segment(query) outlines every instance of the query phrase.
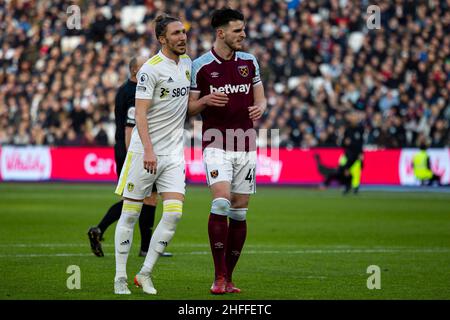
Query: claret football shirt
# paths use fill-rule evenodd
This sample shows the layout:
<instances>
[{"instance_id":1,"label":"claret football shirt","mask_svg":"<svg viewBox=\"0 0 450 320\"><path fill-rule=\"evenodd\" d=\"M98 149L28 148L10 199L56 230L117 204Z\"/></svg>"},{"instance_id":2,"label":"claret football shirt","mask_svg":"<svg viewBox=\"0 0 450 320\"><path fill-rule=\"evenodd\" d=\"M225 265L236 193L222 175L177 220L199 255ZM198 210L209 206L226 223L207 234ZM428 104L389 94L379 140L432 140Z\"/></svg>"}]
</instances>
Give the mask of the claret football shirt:
<instances>
[{"instance_id":1,"label":"claret football shirt","mask_svg":"<svg viewBox=\"0 0 450 320\"><path fill-rule=\"evenodd\" d=\"M203 136L202 144L204 148L208 146L233 151L245 151L256 150L256 133L253 129L253 123L249 116L248 106L249 107L254 105L253 87L258 85L262 85L260 77L259 66L254 56L248 53L242 52L235 52L233 56L230 60L225 60L218 56L213 49L193 61L191 80L191 92L200 92L200 98L213 92L222 92L228 95L229 101L225 107L220 107L208 106L201 113L203 124L202 130ZM247 135L244 146L236 142L236 138L230 135L243 135ZM213 130L208 132L209 129L216 129L215 132L220 131L222 135L222 141L218 140ZM226 143L228 134L229 141L234 140L233 144Z\"/></svg>"}]
</instances>

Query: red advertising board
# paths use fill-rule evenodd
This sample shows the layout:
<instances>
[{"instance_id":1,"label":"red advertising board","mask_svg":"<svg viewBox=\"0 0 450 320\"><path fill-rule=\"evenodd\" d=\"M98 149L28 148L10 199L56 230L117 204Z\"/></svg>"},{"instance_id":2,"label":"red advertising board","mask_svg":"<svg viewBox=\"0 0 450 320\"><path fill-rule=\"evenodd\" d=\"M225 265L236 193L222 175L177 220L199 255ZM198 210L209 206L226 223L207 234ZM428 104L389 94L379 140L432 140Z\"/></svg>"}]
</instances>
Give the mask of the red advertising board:
<instances>
[{"instance_id":1,"label":"red advertising board","mask_svg":"<svg viewBox=\"0 0 450 320\"><path fill-rule=\"evenodd\" d=\"M8 146L0 148L0 181L37 181L112 182L117 180L113 148L88 148L66 147L55 148L43 147L17 147ZM316 155L320 157L322 164L332 167L338 165L338 159L343 150L336 148L317 148L315 149L291 149L268 150L262 149L258 151L257 176L257 184L320 184L323 180L317 168ZM412 158L417 149L397 149L393 150L364 150L364 165L361 179L362 185L414 185L418 183L414 176L412 168ZM201 149L195 148L185 149L186 165L186 178L188 183L205 183L206 179L202 159ZM433 170L442 175L442 183L450 183L450 148L429 150Z\"/></svg>"},{"instance_id":2,"label":"red advertising board","mask_svg":"<svg viewBox=\"0 0 450 320\"><path fill-rule=\"evenodd\" d=\"M51 154L53 162L53 168L51 176L52 181L53 180L86 181L116 181L116 169L114 157L114 148L51 148Z\"/></svg>"}]
</instances>

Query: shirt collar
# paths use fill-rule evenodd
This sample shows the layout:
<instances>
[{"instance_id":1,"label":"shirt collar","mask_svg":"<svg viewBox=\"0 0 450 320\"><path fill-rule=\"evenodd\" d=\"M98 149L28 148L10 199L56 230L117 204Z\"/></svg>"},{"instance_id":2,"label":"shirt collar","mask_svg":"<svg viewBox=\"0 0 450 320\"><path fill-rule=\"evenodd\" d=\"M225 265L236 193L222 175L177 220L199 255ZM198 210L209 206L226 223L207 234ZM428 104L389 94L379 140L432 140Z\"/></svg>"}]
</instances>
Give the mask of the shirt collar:
<instances>
[{"instance_id":1,"label":"shirt collar","mask_svg":"<svg viewBox=\"0 0 450 320\"><path fill-rule=\"evenodd\" d=\"M219 56L214 49L214 47L211 48L211 53L214 57L219 63L231 61L236 61L237 59L236 53L237 52L233 51L233 57L232 55L231 59L227 60L224 59Z\"/></svg>"},{"instance_id":2,"label":"shirt collar","mask_svg":"<svg viewBox=\"0 0 450 320\"><path fill-rule=\"evenodd\" d=\"M164 54L161 49L160 51L159 49L158 56L159 56L165 61L173 64L177 65L177 64L174 60L170 58L165 55ZM178 60L181 61L181 60L182 59Z\"/></svg>"}]
</instances>

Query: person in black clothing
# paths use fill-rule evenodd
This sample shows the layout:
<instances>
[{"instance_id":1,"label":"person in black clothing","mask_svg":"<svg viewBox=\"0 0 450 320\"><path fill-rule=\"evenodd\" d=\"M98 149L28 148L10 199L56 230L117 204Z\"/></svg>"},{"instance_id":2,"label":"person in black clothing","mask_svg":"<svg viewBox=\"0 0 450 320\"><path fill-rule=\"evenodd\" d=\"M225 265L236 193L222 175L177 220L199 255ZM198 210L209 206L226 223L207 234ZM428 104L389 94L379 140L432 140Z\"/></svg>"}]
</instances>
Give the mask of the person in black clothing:
<instances>
[{"instance_id":1,"label":"person in black clothing","mask_svg":"<svg viewBox=\"0 0 450 320\"><path fill-rule=\"evenodd\" d=\"M349 125L346 129L344 135L342 145L344 148L344 155L339 158L339 166L336 168L330 168L323 165L320 161L320 157L316 154L315 157L319 171L325 178L324 186L328 187L334 179L345 186L344 194L347 194L352 188L355 195L359 190L359 186L361 170L363 166L362 162L363 156L363 141L364 129L359 122L358 115L355 111L349 113L347 118Z\"/></svg>"},{"instance_id":2,"label":"person in black clothing","mask_svg":"<svg viewBox=\"0 0 450 320\"><path fill-rule=\"evenodd\" d=\"M114 148L117 175L120 176L125 160L133 128L135 124L134 112L135 94L137 82L136 75L142 65L147 59L143 57L133 57L130 61L129 65L130 77L119 89L116 95L115 102L115 121L116 125L115 138L116 142ZM145 257L148 250L153 228L157 201L157 193L156 186L154 185L151 196L145 199L139 219L139 226L141 234L141 246L139 256ZM110 207L107 212L98 225L90 228L88 234L92 252L99 257L103 257L104 255L101 244L104 234L108 227L119 219L122 211L123 199ZM165 252L164 256L170 256L173 254Z\"/></svg>"}]
</instances>

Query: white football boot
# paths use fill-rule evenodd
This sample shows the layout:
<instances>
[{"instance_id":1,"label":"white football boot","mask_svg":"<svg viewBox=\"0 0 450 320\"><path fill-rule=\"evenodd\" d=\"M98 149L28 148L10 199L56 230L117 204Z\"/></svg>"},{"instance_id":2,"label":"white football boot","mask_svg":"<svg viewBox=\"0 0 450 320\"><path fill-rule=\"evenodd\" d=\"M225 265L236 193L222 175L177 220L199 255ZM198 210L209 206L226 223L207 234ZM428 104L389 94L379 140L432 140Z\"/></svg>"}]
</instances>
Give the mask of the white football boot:
<instances>
[{"instance_id":1,"label":"white football boot","mask_svg":"<svg viewBox=\"0 0 450 320\"><path fill-rule=\"evenodd\" d=\"M145 293L150 294L157 294L157 290L155 289L150 276L149 274L143 274L139 273L135 276L134 281L134 282L137 287L141 287Z\"/></svg>"},{"instance_id":2,"label":"white football boot","mask_svg":"<svg viewBox=\"0 0 450 320\"><path fill-rule=\"evenodd\" d=\"M116 294L123 295L127 295L131 294L131 292L128 287L127 280L125 277L117 278L119 279L114 282L114 293Z\"/></svg>"}]
</instances>

